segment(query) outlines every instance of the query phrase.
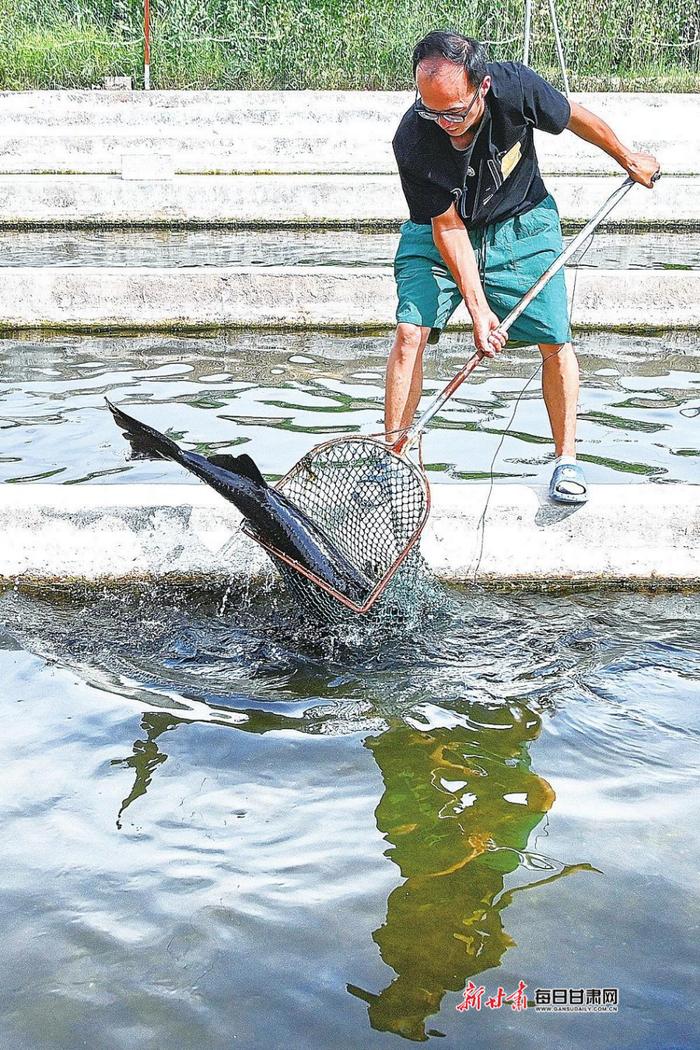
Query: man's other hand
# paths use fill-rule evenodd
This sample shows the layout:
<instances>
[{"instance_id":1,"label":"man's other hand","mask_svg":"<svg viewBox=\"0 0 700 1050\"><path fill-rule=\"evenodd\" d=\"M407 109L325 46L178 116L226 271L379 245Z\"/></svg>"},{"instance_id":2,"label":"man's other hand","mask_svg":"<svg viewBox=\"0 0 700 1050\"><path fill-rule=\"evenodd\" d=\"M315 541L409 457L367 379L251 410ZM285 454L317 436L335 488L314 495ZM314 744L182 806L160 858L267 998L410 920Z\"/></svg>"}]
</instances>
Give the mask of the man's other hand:
<instances>
[{"instance_id":1,"label":"man's other hand","mask_svg":"<svg viewBox=\"0 0 700 1050\"><path fill-rule=\"evenodd\" d=\"M476 349L486 357L492 358L503 349L507 341L507 337L498 327L500 323L499 318L489 308L479 312L472 318L473 324L473 336Z\"/></svg>"},{"instance_id":2,"label":"man's other hand","mask_svg":"<svg viewBox=\"0 0 700 1050\"><path fill-rule=\"evenodd\" d=\"M660 169L658 160L653 155L642 152L628 154L627 162L624 166L631 178L636 182L648 188L653 188L653 177Z\"/></svg>"}]
</instances>

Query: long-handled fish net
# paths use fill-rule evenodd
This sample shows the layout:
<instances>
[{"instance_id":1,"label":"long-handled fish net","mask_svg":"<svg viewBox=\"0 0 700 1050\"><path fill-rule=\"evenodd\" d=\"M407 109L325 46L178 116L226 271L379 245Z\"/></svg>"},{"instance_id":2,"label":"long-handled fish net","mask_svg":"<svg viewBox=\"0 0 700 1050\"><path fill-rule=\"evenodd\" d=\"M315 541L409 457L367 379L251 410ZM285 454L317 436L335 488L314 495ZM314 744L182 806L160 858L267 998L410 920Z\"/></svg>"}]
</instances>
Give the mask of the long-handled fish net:
<instances>
[{"instance_id":1,"label":"long-handled fish net","mask_svg":"<svg viewBox=\"0 0 700 1050\"><path fill-rule=\"evenodd\" d=\"M361 604L353 602L287 556L271 547L246 524L245 530L272 554L288 586L307 604L311 604L324 619L333 619L344 610L360 614L367 613L403 566L406 583L421 569L417 542L428 518L430 507L430 490L422 464L396 451L394 446L378 436L352 436L332 440L317 446L304 456L276 486L310 517L369 581L370 586Z\"/></svg>"},{"instance_id":2,"label":"long-handled fish net","mask_svg":"<svg viewBox=\"0 0 700 1050\"><path fill-rule=\"evenodd\" d=\"M430 512L430 490L420 455L420 438L431 420L485 356L477 351L429 405L419 419L394 442L375 436L345 436L320 444L307 453L276 486L324 530L328 537L368 579L368 590L361 603L353 602L291 558L271 546L247 524L244 530L270 552L287 583L305 604L313 606L323 619L335 620L342 611L366 615L381 599L399 607L409 602L418 581L427 571L419 550L419 541ZM513 323L635 183L628 177L498 326L506 335ZM418 452L417 460L410 457L413 450Z\"/></svg>"}]
</instances>

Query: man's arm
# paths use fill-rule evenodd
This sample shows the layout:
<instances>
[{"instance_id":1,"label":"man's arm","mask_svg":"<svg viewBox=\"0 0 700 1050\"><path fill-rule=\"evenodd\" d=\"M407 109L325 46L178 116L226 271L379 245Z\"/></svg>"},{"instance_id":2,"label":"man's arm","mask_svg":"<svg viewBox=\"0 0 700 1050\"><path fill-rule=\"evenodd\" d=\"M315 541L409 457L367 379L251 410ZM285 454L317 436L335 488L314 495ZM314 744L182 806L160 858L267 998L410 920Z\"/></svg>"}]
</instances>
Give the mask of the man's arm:
<instances>
[{"instance_id":1,"label":"man's arm","mask_svg":"<svg viewBox=\"0 0 700 1050\"><path fill-rule=\"evenodd\" d=\"M598 147L612 157L637 182L652 189L652 177L659 169L659 163L653 155L642 152L633 152L623 145L609 126L600 118L575 102L570 101L571 113L567 128L579 137Z\"/></svg>"},{"instance_id":2,"label":"man's arm","mask_svg":"<svg viewBox=\"0 0 700 1050\"><path fill-rule=\"evenodd\" d=\"M453 204L445 213L432 219L433 240L454 279L472 319L475 347L487 357L494 357L505 345L507 337L498 330L499 319L489 308L481 283L477 263L468 233Z\"/></svg>"}]
</instances>

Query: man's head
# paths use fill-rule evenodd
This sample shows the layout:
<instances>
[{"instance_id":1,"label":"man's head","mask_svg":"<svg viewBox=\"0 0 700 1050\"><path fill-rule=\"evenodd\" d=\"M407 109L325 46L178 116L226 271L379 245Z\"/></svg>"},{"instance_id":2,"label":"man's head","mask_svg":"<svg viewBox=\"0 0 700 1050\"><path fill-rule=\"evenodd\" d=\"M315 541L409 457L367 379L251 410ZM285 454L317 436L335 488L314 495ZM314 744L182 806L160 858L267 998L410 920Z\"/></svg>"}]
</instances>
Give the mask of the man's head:
<instances>
[{"instance_id":1,"label":"man's head","mask_svg":"<svg viewBox=\"0 0 700 1050\"><path fill-rule=\"evenodd\" d=\"M483 113L483 101L491 82L487 72L485 47L477 41L454 32L433 31L417 43L413 53L413 71L423 111L433 117L440 113L437 123L450 136L457 137L479 122ZM460 120L449 120L445 115L464 118Z\"/></svg>"}]
</instances>

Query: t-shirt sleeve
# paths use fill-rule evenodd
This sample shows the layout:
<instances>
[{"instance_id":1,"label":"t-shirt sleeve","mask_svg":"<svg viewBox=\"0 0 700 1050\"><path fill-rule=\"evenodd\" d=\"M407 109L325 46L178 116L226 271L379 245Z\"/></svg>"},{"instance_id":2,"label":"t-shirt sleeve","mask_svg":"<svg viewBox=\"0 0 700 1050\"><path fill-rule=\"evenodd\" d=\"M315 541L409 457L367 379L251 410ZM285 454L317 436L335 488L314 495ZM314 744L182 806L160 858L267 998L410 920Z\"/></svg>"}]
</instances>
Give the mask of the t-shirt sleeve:
<instances>
[{"instance_id":1,"label":"t-shirt sleeve","mask_svg":"<svg viewBox=\"0 0 700 1050\"><path fill-rule=\"evenodd\" d=\"M570 118L571 108L567 98L547 81L525 65L517 64L523 93L523 111L528 120L538 129L553 134L560 134L567 126Z\"/></svg>"},{"instance_id":2,"label":"t-shirt sleeve","mask_svg":"<svg viewBox=\"0 0 700 1050\"><path fill-rule=\"evenodd\" d=\"M425 223L448 210L454 199L449 189L430 177L430 171L426 170L425 159L416 148L409 133L405 128L408 112L404 117L392 142L392 146L400 178L402 188L412 220L419 223Z\"/></svg>"},{"instance_id":3,"label":"t-shirt sleeve","mask_svg":"<svg viewBox=\"0 0 700 1050\"><path fill-rule=\"evenodd\" d=\"M399 169L400 179L403 191L410 213L425 219L432 219L446 212L454 202L454 197L449 191L427 180L400 168Z\"/></svg>"}]
</instances>

